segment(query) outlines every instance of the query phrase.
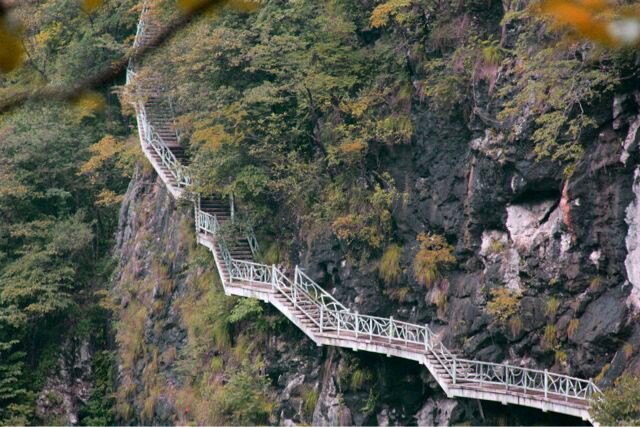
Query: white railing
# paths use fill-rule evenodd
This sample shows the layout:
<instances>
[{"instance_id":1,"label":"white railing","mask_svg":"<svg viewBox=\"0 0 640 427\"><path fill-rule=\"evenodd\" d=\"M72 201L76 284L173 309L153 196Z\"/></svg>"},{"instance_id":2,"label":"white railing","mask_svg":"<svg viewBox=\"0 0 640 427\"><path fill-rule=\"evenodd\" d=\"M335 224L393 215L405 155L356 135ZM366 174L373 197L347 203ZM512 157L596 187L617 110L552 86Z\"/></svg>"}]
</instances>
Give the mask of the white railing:
<instances>
[{"instance_id":1,"label":"white railing","mask_svg":"<svg viewBox=\"0 0 640 427\"><path fill-rule=\"evenodd\" d=\"M196 226L197 231L212 235L216 235L220 229L220 225L215 215L210 214L196 208L195 220Z\"/></svg>"},{"instance_id":2,"label":"white railing","mask_svg":"<svg viewBox=\"0 0 640 427\"><path fill-rule=\"evenodd\" d=\"M310 278L299 267L295 268L293 281L277 266L236 259L231 257L222 238L218 236L217 242L230 273L230 286L234 283L255 284L264 287L269 286L292 303L295 309L315 324L321 335L372 343L383 346L401 346L416 353L432 355L448 375L451 386L464 388L465 384L482 384L490 386L495 391L499 387L508 393L529 393L539 398L587 403L601 391L592 381L549 372L545 370L536 370L505 364L492 363L458 358L441 343L428 325L419 325L394 319L360 314L349 310ZM215 217L196 209L197 227L204 232L215 236L219 226Z\"/></svg>"},{"instance_id":3,"label":"white railing","mask_svg":"<svg viewBox=\"0 0 640 427\"><path fill-rule=\"evenodd\" d=\"M267 285L271 285L272 279L273 268L270 266L249 261L232 259L231 262L231 268L230 275L232 280L234 280Z\"/></svg>"},{"instance_id":4,"label":"white railing","mask_svg":"<svg viewBox=\"0 0 640 427\"><path fill-rule=\"evenodd\" d=\"M259 286L261 291L269 288L292 303L295 310L294 316L304 316L318 329L310 335L319 334L316 339L327 337L364 343L373 343L379 347L398 348L424 358L426 364L434 364L447 374L432 372L440 382L455 391L459 389L479 389L510 394L529 395L537 399L557 403L565 401L569 405L583 405L586 411L590 400L602 393L592 381L549 372L510 365L484 362L459 358L447 349L427 325L420 325L388 318L365 315L350 311L296 266L292 279L278 266L233 259L222 235L220 223L217 217L201 210L198 196L195 209L195 223L197 232L213 236L220 256L218 268L227 272L228 278L223 278L223 286ZM144 102L135 102L139 131L142 141L154 149L179 186L190 186L192 182L187 169L179 162L148 120ZM144 19L140 18L134 47L139 48L145 28ZM253 232L249 232L247 238L255 258L259 244ZM136 78L132 60L126 74L128 83ZM235 206L231 199L231 212L234 217ZM146 4L142 16L147 12Z\"/></svg>"},{"instance_id":5,"label":"white railing","mask_svg":"<svg viewBox=\"0 0 640 427\"><path fill-rule=\"evenodd\" d=\"M253 230L250 230L246 237L248 241L253 257L255 258L258 254L259 247L257 239Z\"/></svg>"},{"instance_id":6,"label":"white railing","mask_svg":"<svg viewBox=\"0 0 640 427\"><path fill-rule=\"evenodd\" d=\"M305 290L313 299L318 301L329 309L344 311L348 309L347 308L305 274L298 266L295 266L294 281L297 286Z\"/></svg>"},{"instance_id":7,"label":"white railing","mask_svg":"<svg viewBox=\"0 0 640 427\"><path fill-rule=\"evenodd\" d=\"M490 363L458 358L443 345L427 325L419 325L388 318L376 317L352 312L319 286L296 266L293 282L279 267L230 258L230 277L231 281L268 285L291 301L296 308L317 326L322 334L333 334L337 337L350 338L381 344L389 344L410 346L414 351L427 352L433 355L449 376L453 385L461 386L467 383L473 383L503 386L505 390L528 392L540 392L546 399L550 396L558 396L566 400L572 399L588 401L601 390L590 380L585 380L542 370L536 370L505 364Z\"/></svg>"},{"instance_id":8,"label":"white railing","mask_svg":"<svg viewBox=\"0 0 640 427\"><path fill-rule=\"evenodd\" d=\"M137 102L137 110L138 120L142 125L143 134L142 137L147 145L151 147L157 153L160 158L162 165L166 167L176 181L176 184L180 187L190 186L193 183L191 177L186 167L178 160L151 123L147 118L146 109L143 102Z\"/></svg>"},{"instance_id":9,"label":"white railing","mask_svg":"<svg viewBox=\"0 0 640 427\"><path fill-rule=\"evenodd\" d=\"M550 372L546 370L537 370L504 364L491 363L464 359L454 359L451 366L452 372L455 372L454 384L475 383L497 385L501 385L508 390L519 390L525 394L529 392L542 392L545 398L552 396L558 396L566 401L570 399L589 400L602 391L591 381Z\"/></svg>"},{"instance_id":10,"label":"white railing","mask_svg":"<svg viewBox=\"0 0 640 427\"><path fill-rule=\"evenodd\" d=\"M136 34L134 40L133 48L137 49L142 45L141 41L144 31L146 24L145 18L149 10L148 2L146 0L143 2L143 6L137 26L136 30Z\"/></svg>"}]
</instances>

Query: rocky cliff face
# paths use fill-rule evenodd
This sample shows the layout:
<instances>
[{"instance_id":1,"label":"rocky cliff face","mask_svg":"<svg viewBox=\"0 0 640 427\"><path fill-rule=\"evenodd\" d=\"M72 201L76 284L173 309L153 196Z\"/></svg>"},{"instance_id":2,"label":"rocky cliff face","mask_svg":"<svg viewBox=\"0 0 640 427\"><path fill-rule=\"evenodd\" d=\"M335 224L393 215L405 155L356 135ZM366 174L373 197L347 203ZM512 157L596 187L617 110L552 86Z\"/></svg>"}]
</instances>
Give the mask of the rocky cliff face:
<instances>
[{"instance_id":1,"label":"rocky cliff face","mask_svg":"<svg viewBox=\"0 0 640 427\"><path fill-rule=\"evenodd\" d=\"M392 293L379 277L378 260L355 265L337 239L328 234L310 241L301 232L296 241L297 252L287 255L347 306L359 312L432 325L448 345L472 359L525 365L592 379L604 387L626 370L640 370L640 330L638 319L640 279L640 94L632 88L595 104L596 130L589 135L583 158L568 178L556 162L536 160L528 135L533 125L522 118L522 138L508 143L507 136L479 122L441 118L420 104L413 112L416 140L388 151L385 166L407 197L393 209L394 241L403 243L401 266L406 273L402 293ZM577 423L575 419L519 408L446 398L424 368L412 362L317 346L266 305L251 317L226 322L221 333L215 320L237 309L237 300L222 295L210 253L196 248L190 206L177 205L152 173L138 171L131 183L121 213L117 250L119 265L112 291L118 306L119 382L118 411L121 421L149 423L220 422L218 411L229 417L232 410L218 404L225 401L223 391L247 361L269 380L268 400L273 403L269 424L313 423L321 425L378 424L529 423L531 419L552 424ZM419 245L415 237L423 231L441 233L455 246L456 264L437 284L428 288L418 283L410 272ZM196 318L201 311L207 319Z\"/></svg>"},{"instance_id":2,"label":"rocky cliff face","mask_svg":"<svg viewBox=\"0 0 640 427\"><path fill-rule=\"evenodd\" d=\"M183 398L193 383L198 381L197 372L209 369L212 359L226 351L220 344L213 344L199 351L203 359L189 360L189 352L193 352L195 343L190 341L191 320L185 310L188 301L208 297L205 288L220 287L215 276L213 260L210 255L196 252L190 207L176 205L159 180L151 174L145 175L140 168L134 176L122 207L117 245L118 268L113 284L112 293L119 307L117 334L118 350L118 414L122 423L183 423L195 420L206 423L191 406L199 403ZM417 415L425 419L441 409L432 397L428 411L420 408L428 395L438 396L436 385L418 365L371 355L362 358L334 349L317 347L284 319L275 320L285 324L264 338L257 338L265 346L249 350L264 359L263 373L268 377L271 387L271 398L276 404L270 422L278 424L305 423L339 425L393 422L412 423ZM381 395L369 393L370 373L362 367L371 365L378 369ZM265 307L264 317L280 317ZM354 371L358 371L366 378L353 381ZM185 371L185 361L196 364L190 371ZM218 291L214 297L232 300ZM240 360L244 355L230 357Z\"/></svg>"},{"instance_id":3,"label":"rocky cliff face","mask_svg":"<svg viewBox=\"0 0 640 427\"><path fill-rule=\"evenodd\" d=\"M401 239L405 241L404 266L408 272L417 248L415 235L426 230L442 232L456 244L458 267L439 285L429 290L411 282L411 291L402 304L392 304L384 294L375 273L375 267L356 269L343 259L337 243L330 240L314 246L303 257L315 277L325 277L325 283L335 283L338 295L362 312L396 316L413 321L434 321L442 326L442 332L451 347L462 349L467 356L492 361L522 362L541 368L552 368L576 376L597 378L602 385L607 385L626 368L637 369L640 359L637 352L640 335L636 318L638 189L637 181L638 103L633 95L620 95L603 106L598 131L587 147L587 152L570 179L565 179L560 168L548 162L536 162L527 143L505 146L501 134L470 132L461 125L440 122L426 113L417 113L415 120L420 126L416 145L396 153L390 167L400 188L409 189L409 203L397 208L394 219ZM492 289L502 284L521 295L519 317L510 327L497 323L485 308ZM438 297L446 294L446 304Z\"/></svg>"},{"instance_id":4,"label":"rocky cliff face","mask_svg":"<svg viewBox=\"0 0 640 427\"><path fill-rule=\"evenodd\" d=\"M496 151L492 148L499 135L486 134L475 137L459 125L418 117L420 140L394 154L392 167L396 180L409 192L409 202L397 208L394 219L401 239L405 241L403 264L407 270L417 249L415 235L422 230L440 230L455 243L459 264L440 285L428 290L413 282L409 294L399 303L384 294L375 266L352 266L332 238L319 241L297 254L310 274L335 292L339 299L362 312L436 324L448 344L472 357L490 361L507 361L563 371L583 377L595 377L603 385L640 361L636 350L640 344L632 289L637 283L635 263L637 236L637 131L638 104L629 96L604 121L584 160L567 183L553 166L533 161L526 146ZM183 396L197 379L184 366L199 365L192 372L205 372L214 357L226 351L214 343L197 353L205 357L194 361L187 354L194 351L186 304L207 297L207 288L218 288L211 256L196 249L189 205L176 205L159 180L140 169L133 178L121 211L117 250L119 263L112 290L119 307L118 411L121 421L151 423L184 423L198 418ZM443 424L468 421L476 423L517 422L530 415L529 410L445 399L425 369L411 362L329 348L319 348L292 327L271 328L259 348L244 349L264 359L263 373L268 377L275 406L270 423L359 424ZM521 294L519 318L517 325L501 325L486 311L491 289L500 283ZM263 317L278 318L278 314L264 306ZM435 146L431 141L447 137L448 144ZM548 422L561 423L564 419L548 414ZM215 298L225 298L218 289Z\"/></svg>"}]
</instances>

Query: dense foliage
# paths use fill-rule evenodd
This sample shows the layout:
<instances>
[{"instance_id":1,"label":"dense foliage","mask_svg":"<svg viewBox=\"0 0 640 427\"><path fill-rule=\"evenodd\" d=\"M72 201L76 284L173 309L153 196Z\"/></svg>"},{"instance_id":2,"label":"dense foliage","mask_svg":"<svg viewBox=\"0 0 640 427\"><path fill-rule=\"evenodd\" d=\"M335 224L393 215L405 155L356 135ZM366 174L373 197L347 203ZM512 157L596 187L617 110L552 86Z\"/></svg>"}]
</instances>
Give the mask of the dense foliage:
<instances>
[{"instance_id":1,"label":"dense foliage","mask_svg":"<svg viewBox=\"0 0 640 427\"><path fill-rule=\"evenodd\" d=\"M411 120L411 89L405 61L389 43L369 43L368 12L349 1L317 2L269 2L252 14L224 13L217 20L201 19L161 55L156 65L175 77L174 97L181 114L178 120L184 141L188 143L195 158L194 167L203 192L233 193L239 202L250 207L241 211L254 213L253 221L263 223L283 237L304 228L310 239L329 230L349 249L355 260L361 260L380 253L392 237L391 210L399 195L391 178L379 163L381 156L395 145L410 142L413 131Z\"/></svg>"},{"instance_id":2,"label":"dense foliage","mask_svg":"<svg viewBox=\"0 0 640 427\"><path fill-rule=\"evenodd\" d=\"M617 379L613 387L604 391L603 397L594 401L591 411L592 416L601 425L620 425L635 426L640 425L640 378L636 375L628 374L624 374Z\"/></svg>"},{"instance_id":3,"label":"dense foliage","mask_svg":"<svg viewBox=\"0 0 640 427\"><path fill-rule=\"evenodd\" d=\"M115 229L117 205L110 202L108 196L123 192L127 181L116 173L111 176L101 175L96 168L87 167L82 175L82 166L98 149L89 149L109 133L120 137L129 131L119 113L117 97L109 93L109 88L100 88L101 94L80 94L76 103L47 103L29 104L0 116L0 246L0 424L21 424L34 421L34 398L57 363L62 342L74 336L90 341L95 348L105 347L108 340L105 314L97 305L95 293L108 273L108 264L105 259ZM100 70L122 53L136 20L135 11L128 12L134 1L114 2L97 14L89 15L70 0L52 0L22 7L16 13L25 26L24 47L27 61L21 69L0 78L0 96L8 96L19 87L36 87L48 82L67 84L82 75ZM109 422L108 408L106 418L92 418L90 422Z\"/></svg>"}]
</instances>

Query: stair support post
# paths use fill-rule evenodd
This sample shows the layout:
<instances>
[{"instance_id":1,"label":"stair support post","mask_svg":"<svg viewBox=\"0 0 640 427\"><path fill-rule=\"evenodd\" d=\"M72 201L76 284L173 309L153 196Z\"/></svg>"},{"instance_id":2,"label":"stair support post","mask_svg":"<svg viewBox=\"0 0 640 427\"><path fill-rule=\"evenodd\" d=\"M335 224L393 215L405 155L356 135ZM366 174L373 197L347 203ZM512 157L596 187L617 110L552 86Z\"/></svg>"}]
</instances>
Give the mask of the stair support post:
<instances>
[{"instance_id":1,"label":"stair support post","mask_svg":"<svg viewBox=\"0 0 640 427\"><path fill-rule=\"evenodd\" d=\"M454 385L456 384L456 380L457 380L456 376L457 362L457 358L455 355L453 358L453 359L452 380Z\"/></svg>"}]
</instances>

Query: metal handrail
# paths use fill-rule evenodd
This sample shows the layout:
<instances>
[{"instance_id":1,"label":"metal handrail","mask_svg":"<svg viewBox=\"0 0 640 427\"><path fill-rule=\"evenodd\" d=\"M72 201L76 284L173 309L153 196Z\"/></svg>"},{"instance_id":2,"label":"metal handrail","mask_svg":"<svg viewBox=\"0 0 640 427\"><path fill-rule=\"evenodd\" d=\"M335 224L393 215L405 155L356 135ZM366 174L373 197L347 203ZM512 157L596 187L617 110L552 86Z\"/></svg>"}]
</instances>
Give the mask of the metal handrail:
<instances>
[{"instance_id":1,"label":"metal handrail","mask_svg":"<svg viewBox=\"0 0 640 427\"><path fill-rule=\"evenodd\" d=\"M505 364L477 361L457 357L441 342L427 325L419 325L394 319L356 313L349 310L306 275L303 271L296 267L293 281L278 267L260 263L230 258L230 279L264 285L271 285L273 289L293 303L294 307L319 328L322 334L327 334L347 339L354 339L370 342L374 340L379 344L401 344L411 346L412 350L432 354L452 380L453 385L463 388L465 384L474 383L502 386L506 390L519 390L523 392L541 392L545 397L556 396L569 400L588 401L595 395L600 393L600 389L591 381L560 374ZM420 345L422 350L418 350L414 345Z\"/></svg>"},{"instance_id":2,"label":"metal handrail","mask_svg":"<svg viewBox=\"0 0 640 427\"><path fill-rule=\"evenodd\" d=\"M147 118L146 109L143 102L138 102L137 114L139 123L142 123L142 127L143 133L142 137L147 145L153 148L160 158L162 165L167 168L176 181L176 183L180 188L192 185L192 180L187 168L180 163L158 132Z\"/></svg>"}]
</instances>

